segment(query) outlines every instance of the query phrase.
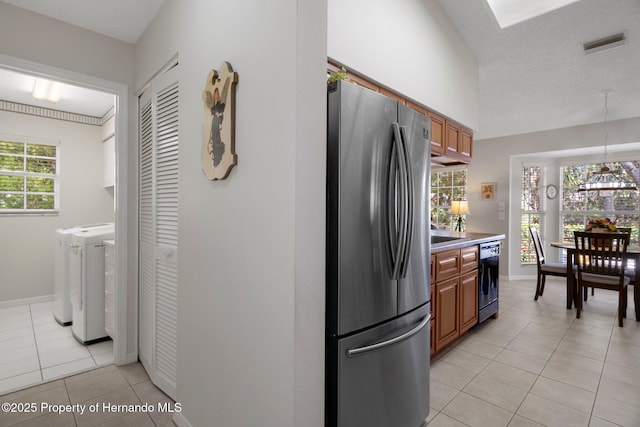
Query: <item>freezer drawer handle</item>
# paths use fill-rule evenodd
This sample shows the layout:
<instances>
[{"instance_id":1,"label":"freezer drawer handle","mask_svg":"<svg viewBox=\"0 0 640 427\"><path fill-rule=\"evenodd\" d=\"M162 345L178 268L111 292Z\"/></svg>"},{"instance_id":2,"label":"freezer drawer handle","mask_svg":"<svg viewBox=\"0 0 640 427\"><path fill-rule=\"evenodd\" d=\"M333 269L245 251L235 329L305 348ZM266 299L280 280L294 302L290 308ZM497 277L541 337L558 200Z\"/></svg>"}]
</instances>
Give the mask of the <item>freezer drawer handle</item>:
<instances>
[{"instance_id":1,"label":"freezer drawer handle","mask_svg":"<svg viewBox=\"0 0 640 427\"><path fill-rule=\"evenodd\" d=\"M385 347L393 345L401 341L405 340L418 333L430 320L432 314L429 314L413 329L401 335L386 341L362 347L347 350L347 356L350 357L356 356L372 351L378 350Z\"/></svg>"}]
</instances>

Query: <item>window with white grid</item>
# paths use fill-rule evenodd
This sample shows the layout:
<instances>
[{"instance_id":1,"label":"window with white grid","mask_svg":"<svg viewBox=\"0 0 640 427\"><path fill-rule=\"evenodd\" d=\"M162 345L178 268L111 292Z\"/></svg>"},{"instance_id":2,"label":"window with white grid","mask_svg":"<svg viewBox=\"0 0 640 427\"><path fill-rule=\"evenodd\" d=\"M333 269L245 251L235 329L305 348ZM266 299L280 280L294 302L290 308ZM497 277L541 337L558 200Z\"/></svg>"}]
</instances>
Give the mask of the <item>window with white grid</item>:
<instances>
[{"instance_id":1,"label":"window with white grid","mask_svg":"<svg viewBox=\"0 0 640 427\"><path fill-rule=\"evenodd\" d=\"M16 141L9 138L0 138L0 214L41 213L55 213L59 208L59 148L57 143L53 142L49 143Z\"/></svg>"}]
</instances>

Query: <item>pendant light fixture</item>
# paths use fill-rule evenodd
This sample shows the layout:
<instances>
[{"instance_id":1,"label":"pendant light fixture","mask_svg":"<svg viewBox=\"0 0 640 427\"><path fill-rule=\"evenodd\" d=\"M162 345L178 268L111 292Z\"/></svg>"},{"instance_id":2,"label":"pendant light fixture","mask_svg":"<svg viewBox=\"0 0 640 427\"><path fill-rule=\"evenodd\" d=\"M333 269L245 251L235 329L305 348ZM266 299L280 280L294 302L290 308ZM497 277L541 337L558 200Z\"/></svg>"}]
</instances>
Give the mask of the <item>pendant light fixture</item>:
<instances>
[{"instance_id":1,"label":"pendant light fixture","mask_svg":"<svg viewBox=\"0 0 640 427\"><path fill-rule=\"evenodd\" d=\"M604 148L604 155L601 168L599 172L595 172L583 183L579 185L578 192L595 191L606 191L629 190L638 190L634 183L627 180L618 173L617 173L606 166L608 133L607 128L608 102L608 93L605 93L605 108L604 127L605 131Z\"/></svg>"}]
</instances>

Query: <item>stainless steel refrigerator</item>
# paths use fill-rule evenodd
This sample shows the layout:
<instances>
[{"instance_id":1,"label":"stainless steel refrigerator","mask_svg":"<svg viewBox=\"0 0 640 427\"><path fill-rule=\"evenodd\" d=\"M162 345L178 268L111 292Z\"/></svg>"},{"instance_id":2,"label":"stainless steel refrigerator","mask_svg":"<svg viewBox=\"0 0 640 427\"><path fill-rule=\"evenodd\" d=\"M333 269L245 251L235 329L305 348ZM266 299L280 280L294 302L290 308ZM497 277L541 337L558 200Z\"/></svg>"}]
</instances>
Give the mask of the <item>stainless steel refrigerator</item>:
<instances>
[{"instance_id":1,"label":"stainless steel refrigerator","mask_svg":"<svg viewBox=\"0 0 640 427\"><path fill-rule=\"evenodd\" d=\"M342 427L419 427L429 413L430 324L429 239L428 217L429 213L430 119L388 97L344 81L329 84L328 93L327 162L326 379L326 425Z\"/></svg>"}]
</instances>

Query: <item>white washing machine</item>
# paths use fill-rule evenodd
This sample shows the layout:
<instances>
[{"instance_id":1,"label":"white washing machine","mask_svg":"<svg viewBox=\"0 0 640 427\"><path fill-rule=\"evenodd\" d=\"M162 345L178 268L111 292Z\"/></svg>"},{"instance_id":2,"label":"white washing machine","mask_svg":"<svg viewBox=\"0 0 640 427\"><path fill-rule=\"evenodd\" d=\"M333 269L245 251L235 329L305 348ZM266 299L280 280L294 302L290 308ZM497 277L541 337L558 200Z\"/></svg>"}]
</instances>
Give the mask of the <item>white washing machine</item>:
<instances>
[{"instance_id":1,"label":"white washing machine","mask_svg":"<svg viewBox=\"0 0 640 427\"><path fill-rule=\"evenodd\" d=\"M112 227L82 230L72 234L70 247L69 274L70 293L72 309L72 334L80 343L89 344L104 340L109 338L105 330L105 253L104 240L114 239L116 230Z\"/></svg>"},{"instance_id":2,"label":"white washing machine","mask_svg":"<svg viewBox=\"0 0 640 427\"><path fill-rule=\"evenodd\" d=\"M113 223L104 223L100 224L91 224L60 228L55 231L54 248L54 298L53 307L54 317L57 322L64 326L70 325L72 321L72 311L70 299L69 278L69 248L72 234L86 229L114 227Z\"/></svg>"}]
</instances>

